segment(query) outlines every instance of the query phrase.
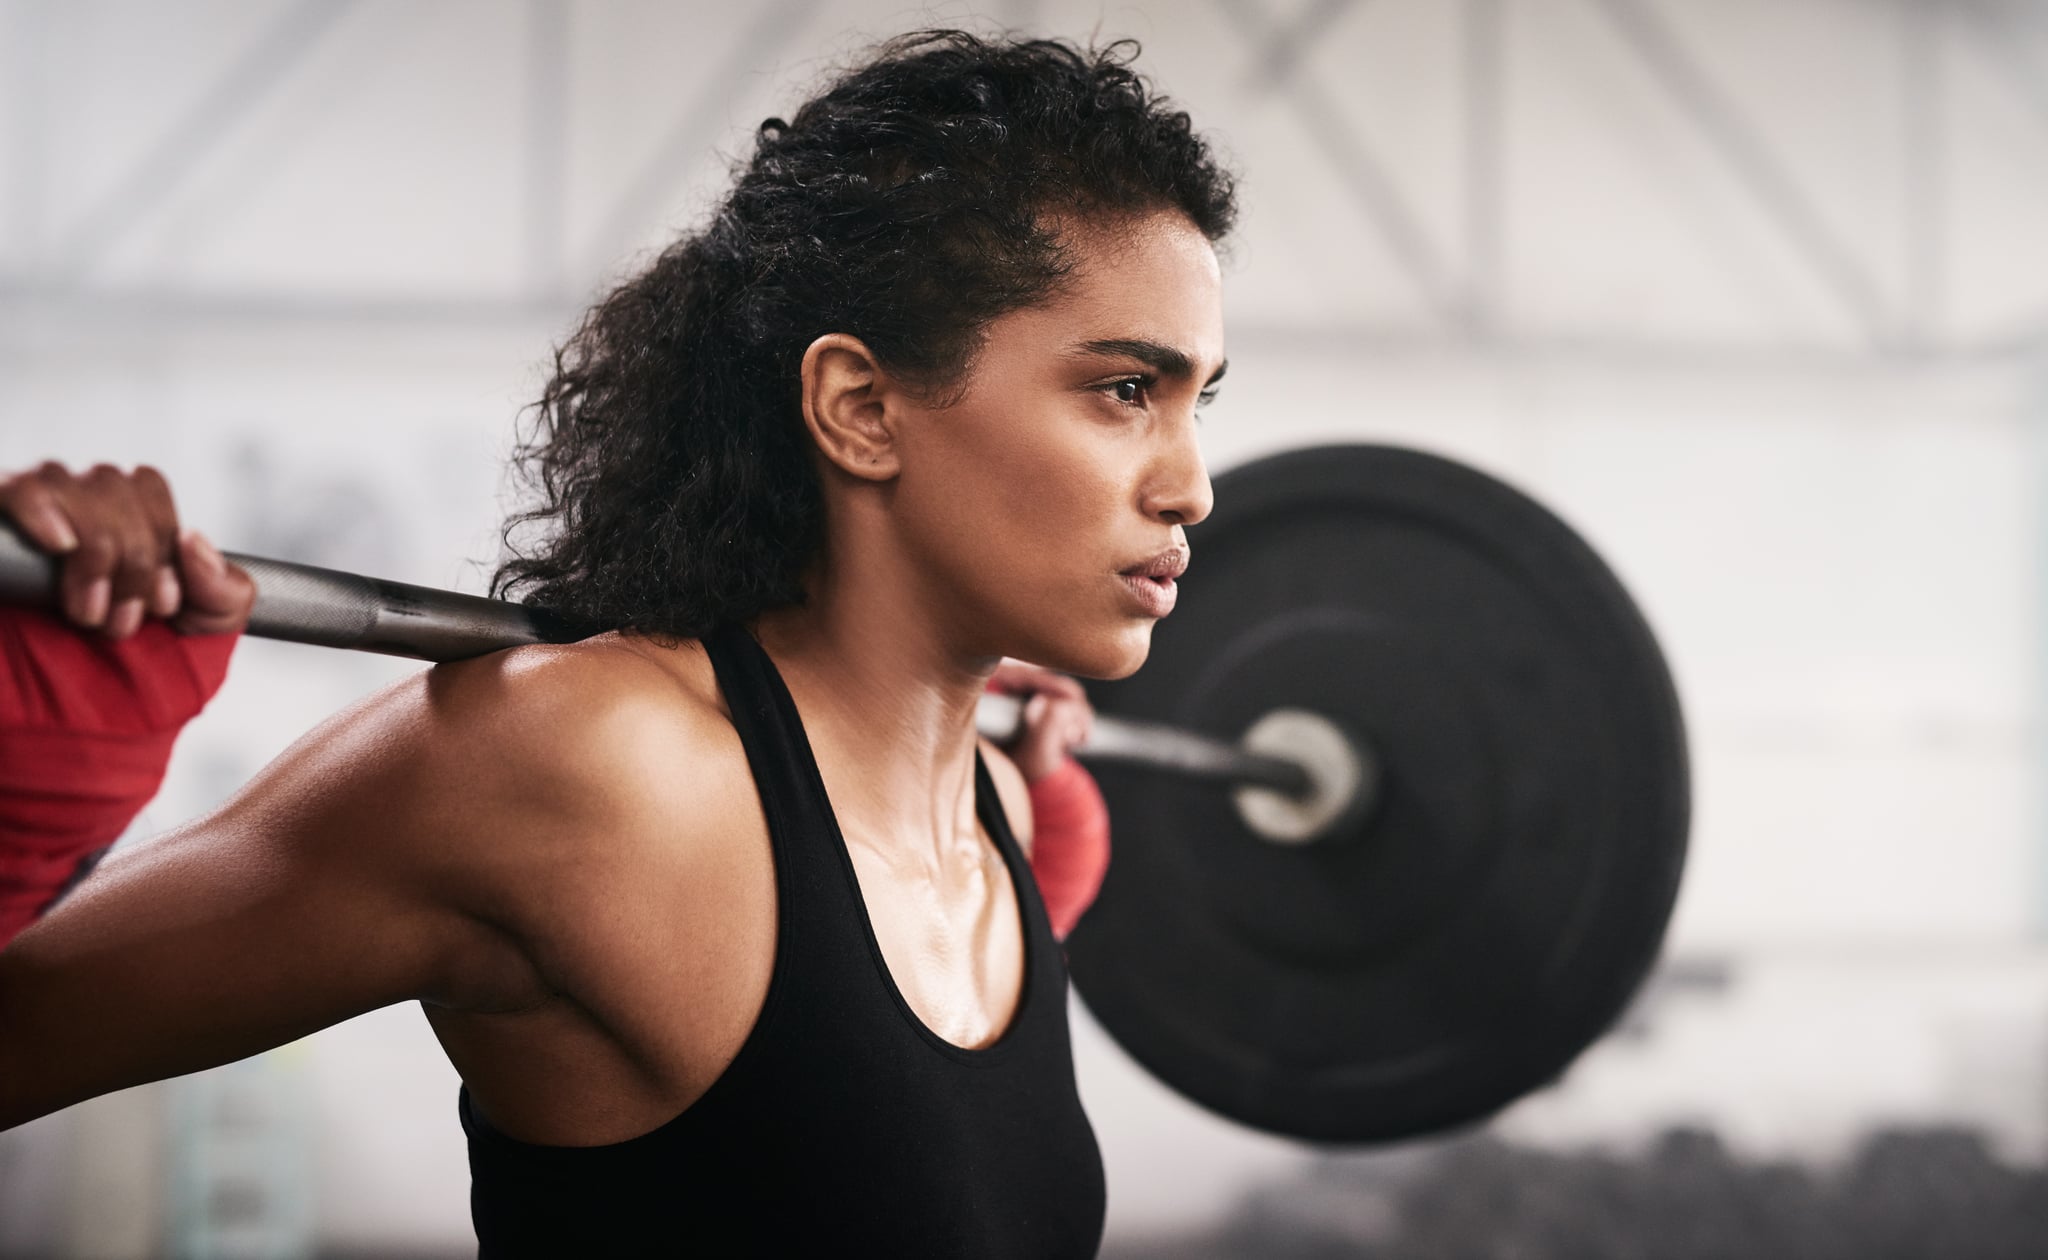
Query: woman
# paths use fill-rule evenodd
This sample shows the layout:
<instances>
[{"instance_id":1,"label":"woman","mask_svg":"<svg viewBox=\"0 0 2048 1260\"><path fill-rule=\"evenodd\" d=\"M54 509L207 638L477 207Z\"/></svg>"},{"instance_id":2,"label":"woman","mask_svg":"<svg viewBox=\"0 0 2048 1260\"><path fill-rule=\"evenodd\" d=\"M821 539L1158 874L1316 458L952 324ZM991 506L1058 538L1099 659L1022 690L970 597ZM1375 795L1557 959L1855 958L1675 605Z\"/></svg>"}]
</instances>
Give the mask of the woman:
<instances>
[{"instance_id":1,"label":"woman","mask_svg":"<svg viewBox=\"0 0 2048 1260\"><path fill-rule=\"evenodd\" d=\"M1099 1155L1075 1093L1059 954L1009 826L1030 810L1019 772L974 734L975 704L1006 655L1101 679L1137 670L1211 499L1194 415L1224 368L1217 241L1233 219L1232 184L1189 125L1128 68L1129 53L936 32L892 42L784 121L772 119L713 219L596 307L557 359L525 457L543 494L497 590L630 630L423 671L335 718L290 749L222 810L108 865L0 956L0 1124L100 1092L237 1058L379 1006L417 998L462 1080L476 1225L486 1255L705 1251L714 1254L1091 1255L1104 1210ZM158 522L106 589L69 578L73 617L130 631L146 611L204 617L235 621L233 580L197 540L176 544L148 483L64 502Z\"/></svg>"}]
</instances>

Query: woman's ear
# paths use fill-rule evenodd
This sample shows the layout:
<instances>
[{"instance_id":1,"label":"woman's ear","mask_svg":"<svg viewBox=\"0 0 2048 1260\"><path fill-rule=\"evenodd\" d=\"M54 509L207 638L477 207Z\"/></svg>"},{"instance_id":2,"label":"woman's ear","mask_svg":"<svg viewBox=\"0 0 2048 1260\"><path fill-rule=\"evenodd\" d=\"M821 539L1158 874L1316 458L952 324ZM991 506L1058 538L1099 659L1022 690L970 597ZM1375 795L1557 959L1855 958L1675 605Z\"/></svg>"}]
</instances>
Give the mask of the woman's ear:
<instances>
[{"instance_id":1,"label":"woman's ear","mask_svg":"<svg viewBox=\"0 0 2048 1260\"><path fill-rule=\"evenodd\" d=\"M803 420L823 457L851 476L870 481L887 481L900 473L900 454L887 401L893 385L872 352L858 338L834 332L819 337L808 346L800 368Z\"/></svg>"}]
</instances>

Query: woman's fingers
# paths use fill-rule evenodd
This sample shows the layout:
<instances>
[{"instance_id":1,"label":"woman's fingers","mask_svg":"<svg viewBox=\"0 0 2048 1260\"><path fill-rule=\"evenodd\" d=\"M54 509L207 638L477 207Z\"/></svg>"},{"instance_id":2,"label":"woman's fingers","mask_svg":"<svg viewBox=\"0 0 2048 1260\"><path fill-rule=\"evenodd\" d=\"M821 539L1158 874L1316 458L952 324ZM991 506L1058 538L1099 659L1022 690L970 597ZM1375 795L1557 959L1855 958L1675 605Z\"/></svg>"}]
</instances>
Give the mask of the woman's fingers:
<instances>
[{"instance_id":1,"label":"woman's fingers","mask_svg":"<svg viewBox=\"0 0 2048 1260\"><path fill-rule=\"evenodd\" d=\"M131 522L96 484L92 485L59 465L46 464L31 475L57 505L77 537L77 545L63 557L59 586L62 608L74 623L87 627L107 627L113 608L113 577L130 545Z\"/></svg>"},{"instance_id":2,"label":"woman's fingers","mask_svg":"<svg viewBox=\"0 0 2048 1260\"><path fill-rule=\"evenodd\" d=\"M1025 695L1020 732L1009 752L1029 782L1053 772L1092 732L1094 713L1078 680L1034 665L1006 660L998 668L994 682L1010 693Z\"/></svg>"},{"instance_id":3,"label":"woman's fingers","mask_svg":"<svg viewBox=\"0 0 2048 1260\"><path fill-rule=\"evenodd\" d=\"M107 631L111 637L124 638L140 628L159 582L159 573L173 563L177 534L176 517L164 479L152 468L142 467L129 474L104 463L90 470L85 481L90 492L98 496L117 532L115 565L111 577Z\"/></svg>"},{"instance_id":4,"label":"woman's fingers","mask_svg":"<svg viewBox=\"0 0 2048 1260\"><path fill-rule=\"evenodd\" d=\"M161 569L169 565L174 534L159 524L143 489L152 479L159 484L158 493L168 499L159 476L147 468L131 475L104 463L73 479L55 479L82 544L66 561L63 579L67 607L80 624L103 627L110 638L124 638L140 628Z\"/></svg>"},{"instance_id":5,"label":"woman's fingers","mask_svg":"<svg viewBox=\"0 0 2048 1260\"><path fill-rule=\"evenodd\" d=\"M136 469L131 481L137 504L141 509L153 542L154 570L148 574L141 594L148 612L160 618L168 618L177 612L181 602L181 586L178 575L178 548L180 533L177 514L169 486L162 474L152 467L143 466Z\"/></svg>"},{"instance_id":6,"label":"woman's fingers","mask_svg":"<svg viewBox=\"0 0 2048 1260\"><path fill-rule=\"evenodd\" d=\"M254 602L257 587L246 572L230 563L205 536L191 529L180 538L178 556L184 591L183 610L173 624L185 634L211 634L238 631L246 625Z\"/></svg>"},{"instance_id":7,"label":"woman's fingers","mask_svg":"<svg viewBox=\"0 0 2048 1260\"><path fill-rule=\"evenodd\" d=\"M179 608L183 592L176 570L178 529L175 508L167 482L155 469L144 467L128 473L102 463L79 476L53 461L29 472L0 478L0 510L34 543L60 558L59 599L65 615L77 625L101 629L112 638L124 638L139 628L146 615L169 616Z\"/></svg>"},{"instance_id":8,"label":"woman's fingers","mask_svg":"<svg viewBox=\"0 0 2048 1260\"><path fill-rule=\"evenodd\" d=\"M1079 682L1071 677L1043 667L1011 658L1003 658L992 677L998 687L1012 694L1045 692L1085 702L1085 691Z\"/></svg>"},{"instance_id":9,"label":"woman's fingers","mask_svg":"<svg viewBox=\"0 0 2048 1260\"><path fill-rule=\"evenodd\" d=\"M82 503L76 479L62 465L47 463L35 469L0 479L0 510L36 545L62 558L59 594L66 615L81 626L103 625L110 605L111 577L118 542L110 535L79 519Z\"/></svg>"},{"instance_id":10,"label":"woman's fingers","mask_svg":"<svg viewBox=\"0 0 2048 1260\"><path fill-rule=\"evenodd\" d=\"M38 547L54 555L66 555L78 548L79 540L52 486L45 483L44 474L49 470L63 473L60 466L50 464L41 469L0 478L0 510Z\"/></svg>"}]
</instances>

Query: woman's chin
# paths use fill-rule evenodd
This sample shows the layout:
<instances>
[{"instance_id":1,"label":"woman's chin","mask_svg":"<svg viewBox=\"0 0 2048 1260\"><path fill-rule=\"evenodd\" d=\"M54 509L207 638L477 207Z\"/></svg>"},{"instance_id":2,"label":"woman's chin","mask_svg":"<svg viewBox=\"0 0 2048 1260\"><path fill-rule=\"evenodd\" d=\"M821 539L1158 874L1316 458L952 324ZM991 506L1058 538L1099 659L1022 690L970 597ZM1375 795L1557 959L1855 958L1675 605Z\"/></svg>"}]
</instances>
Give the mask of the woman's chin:
<instances>
[{"instance_id":1,"label":"woman's chin","mask_svg":"<svg viewBox=\"0 0 2048 1260\"><path fill-rule=\"evenodd\" d=\"M1076 677L1105 681L1119 680L1133 675L1149 658L1154 618L1122 618L1112 624L1092 624L1075 619L1053 627L1040 626L1027 634L1021 634L1006 654ZM1023 640L1031 640L1036 648L1026 648Z\"/></svg>"},{"instance_id":2,"label":"woman's chin","mask_svg":"<svg viewBox=\"0 0 2048 1260\"><path fill-rule=\"evenodd\" d=\"M1104 681L1114 681L1132 676L1145 662L1150 654L1152 621L1147 620L1120 628L1117 632L1076 650L1072 667L1062 667L1062 671L1082 677Z\"/></svg>"}]
</instances>

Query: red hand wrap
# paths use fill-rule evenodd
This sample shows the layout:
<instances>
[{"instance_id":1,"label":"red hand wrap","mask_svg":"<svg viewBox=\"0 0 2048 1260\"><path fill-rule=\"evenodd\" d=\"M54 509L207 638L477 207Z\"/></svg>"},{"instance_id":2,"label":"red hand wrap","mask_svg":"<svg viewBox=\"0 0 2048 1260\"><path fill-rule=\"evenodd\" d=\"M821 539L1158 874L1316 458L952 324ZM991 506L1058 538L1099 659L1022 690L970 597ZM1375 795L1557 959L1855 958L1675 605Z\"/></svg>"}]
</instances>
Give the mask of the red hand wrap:
<instances>
[{"instance_id":1,"label":"red hand wrap","mask_svg":"<svg viewBox=\"0 0 2048 1260\"><path fill-rule=\"evenodd\" d=\"M1055 935L1064 939L1097 895L1110 860L1109 820L1106 804L1094 779L1080 763L1069 756L1054 772L1029 784L1034 827L1031 867Z\"/></svg>"},{"instance_id":2,"label":"red hand wrap","mask_svg":"<svg viewBox=\"0 0 2048 1260\"><path fill-rule=\"evenodd\" d=\"M0 607L0 946L47 909L93 857L114 841L160 788L175 735L219 688L238 634L182 637L164 623L153 621L118 643L25 608Z\"/></svg>"}]
</instances>

